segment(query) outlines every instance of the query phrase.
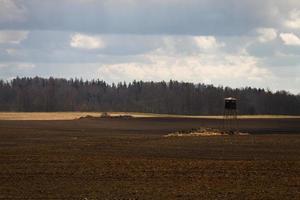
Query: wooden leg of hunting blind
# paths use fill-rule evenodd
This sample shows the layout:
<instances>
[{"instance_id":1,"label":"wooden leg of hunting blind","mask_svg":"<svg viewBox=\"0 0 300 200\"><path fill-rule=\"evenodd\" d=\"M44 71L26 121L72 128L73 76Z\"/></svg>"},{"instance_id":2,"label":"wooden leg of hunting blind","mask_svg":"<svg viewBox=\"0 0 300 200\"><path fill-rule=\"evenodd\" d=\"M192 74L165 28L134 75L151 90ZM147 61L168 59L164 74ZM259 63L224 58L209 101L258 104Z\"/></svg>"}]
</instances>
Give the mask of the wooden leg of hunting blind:
<instances>
[{"instance_id":1,"label":"wooden leg of hunting blind","mask_svg":"<svg viewBox=\"0 0 300 200\"><path fill-rule=\"evenodd\" d=\"M228 134L233 135L238 132L238 123L237 112L232 110L228 110L224 112L223 121L223 131Z\"/></svg>"}]
</instances>

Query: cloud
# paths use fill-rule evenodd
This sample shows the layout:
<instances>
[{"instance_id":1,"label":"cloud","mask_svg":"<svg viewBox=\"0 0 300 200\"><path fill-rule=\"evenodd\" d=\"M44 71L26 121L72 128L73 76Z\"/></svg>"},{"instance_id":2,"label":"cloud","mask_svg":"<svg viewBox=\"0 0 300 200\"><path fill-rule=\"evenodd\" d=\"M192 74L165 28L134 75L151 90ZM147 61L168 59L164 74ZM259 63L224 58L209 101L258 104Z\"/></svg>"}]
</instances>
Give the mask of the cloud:
<instances>
[{"instance_id":1,"label":"cloud","mask_svg":"<svg viewBox=\"0 0 300 200\"><path fill-rule=\"evenodd\" d=\"M26 10L24 6L21 6L16 3L19 1L13 0L0 0L0 22L9 22L20 21L24 21L26 17Z\"/></svg>"},{"instance_id":2,"label":"cloud","mask_svg":"<svg viewBox=\"0 0 300 200\"><path fill-rule=\"evenodd\" d=\"M16 62L6 63L0 62L0 69L1 79L8 80L9 80L13 77L22 76L20 77L27 76L35 76L34 73L35 68L36 70L36 65L32 63L22 62Z\"/></svg>"},{"instance_id":3,"label":"cloud","mask_svg":"<svg viewBox=\"0 0 300 200\"><path fill-rule=\"evenodd\" d=\"M289 19L285 21L284 25L285 23L285 27L286 26L293 29L299 29L300 27L300 10L296 9L293 9L289 14Z\"/></svg>"},{"instance_id":4,"label":"cloud","mask_svg":"<svg viewBox=\"0 0 300 200\"><path fill-rule=\"evenodd\" d=\"M0 31L0 43L6 43L19 44L19 43L27 38L29 32L27 31L17 31L7 30L3 30L5 31Z\"/></svg>"},{"instance_id":5,"label":"cloud","mask_svg":"<svg viewBox=\"0 0 300 200\"><path fill-rule=\"evenodd\" d=\"M197 36L195 37L194 38L195 42L197 46L201 49L206 49L204 50L213 49L217 49L217 48L225 46L225 45L226 44L217 42L216 38L213 36Z\"/></svg>"},{"instance_id":6,"label":"cloud","mask_svg":"<svg viewBox=\"0 0 300 200\"><path fill-rule=\"evenodd\" d=\"M36 65L32 63L0 63L0 69L2 69L7 68L11 70L11 69L24 70L24 71L27 70L31 70L36 67Z\"/></svg>"},{"instance_id":7,"label":"cloud","mask_svg":"<svg viewBox=\"0 0 300 200\"><path fill-rule=\"evenodd\" d=\"M173 79L236 86L258 86L280 88L296 88L292 84L296 85L294 74L299 74L300 48L298 48L300 37L300 0L243 0L228 0L224 1L216 0L125 0L53 0L49 1L33 0L0 0L0 61L6 63L32 63L36 66L30 70L20 70L16 65L3 68L0 73L0 78L21 75L34 75L69 77L97 78L97 70L106 76L99 77L108 80L127 80L138 77L150 80ZM278 85L273 84L271 77L278 76L279 69L286 69L286 80L278 79Z\"/></svg>"},{"instance_id":8,"label":"cloud","mask_svg":"<svg viewBox=\"0 0 300 200\"><path fill-rule=\"evenodd\" d=\"M99 37L97 36L92 36L80 34L76 33L78 34L73 35L71 38L70 46L75 48L86 49L100 49L105 47L104 41Z\"/></svg>"},{"instance_id":9,"label":"cloud","mask_svg":"<svg viewBox=\"0 0 300 200\"><path fill-rule=\"evenodd\" d=\"M258 39L259 41L265 43L263 42L268 42L273 40L277 38L277 31L275 29L271 28L261 28L257 29L257 32L259 35Z\"/></svg>"},{"instance_id":10,"label":"cloud","mask_svg":"<svg viewBox=\"0 0 300 200\"><path fill-rule=\"evenodd\" d=\"M115 82L125 80L129 81L136 80L152 80L157 81L175 79L175 80L184 81L199 82L225 84L225 82L229 85L237 85L238 82L249 82L255 83L271 77L272 73L267 69L258 66L258 62L254 57L243 55L231 55L225 54L221 55L207 54L199 54L191 56L186 56L182 57L174 55L175 56L168 56L153 54L144 55L144 62L130 62L126 63L102 65L98 70L99 76L102 77L108 77L110 80Z\"/></svg>"},{"instance_id":11,"label":"cloud","mask_svg":"<svg viewBox=\"0 0 300 200\"><path fill-rule=\"evenodd\" d=\"M268 0L264 1L256 0L247 1L233 0L222 1L216 0L169 0L165 1L153 0L126 0L122 1L116 0L53 0L49 1L33 0L0 0L7 2L14 2L15 8L21 10L26 10L26 20L18 23L0 23L0 27L4 29L24 29L29 27L33 30L57 30L83 32L97 34L146 34L193 35L241 35L246 33L259 27L273 27L278 28L286 16L287 11L300 7L299 1L291 0Z\"/></svg>"},{"instance_id":12,"label":"cloud","mask_svg":"<svg viewBox=\"0 0 300 200\"><path fill-rule=\"evenodd\" d=\"M72 3L77 3L88 4L97 2L97 0L66 0L68 3L68 1Z\"/></svg>"},{"instance_id":13,"label":"cloud","mask_svg":"<svg viewBox=\"0 0 300 200\"><path fill-rule=\"evenodd\" d=\"M5 50L6 51L8 55L16 55L18 51L18 50L13 48L10 48Z\"/></svg>"},{"instance_id":14,"label":"cloud","mask_svg":"<svg viewBox=\"0 0 300 200\"><path fill-rule=\"evenodd\" d=\"M261 60L248 54L244 51L226 52L227 45L224 44L230 43L213 36L170 36L166 37L164 36L160 47L144 54L138 55L127 61L123 61L119 63L113 63L99 64L98 73L99 77L105 77L107 81L111 82L139 80L150 80L155 81L168 80L172 79L182 81L188 81L197 83L201 82L232 86L233 87L240 87L241 83L253 86L260 86L264 85L265 81L273 79L273 73L267 68L263 66Z\"/></svg>"},{"instance_id":15,"label":"cloud","mask_svg":"<svg viewBox=\"0 0 300 200\"><path fill-rule=\"evenodd\" d=\"M281 32L280 37L284 43L285 45L298 46L300 45L300 38L294 34L292 33L282 33Z\"/></svg>"},{"instance_id":16,"label":"cloud","mask_svg":"<svg viewBox=\"0 0 300 200\"><path fill-rule=\"evenodd\" d=\"M32 63L18 63L14 65L18 68L16 69L23 70L30 70L36 67L36 65Z\"/></svg>"}]
</instances>

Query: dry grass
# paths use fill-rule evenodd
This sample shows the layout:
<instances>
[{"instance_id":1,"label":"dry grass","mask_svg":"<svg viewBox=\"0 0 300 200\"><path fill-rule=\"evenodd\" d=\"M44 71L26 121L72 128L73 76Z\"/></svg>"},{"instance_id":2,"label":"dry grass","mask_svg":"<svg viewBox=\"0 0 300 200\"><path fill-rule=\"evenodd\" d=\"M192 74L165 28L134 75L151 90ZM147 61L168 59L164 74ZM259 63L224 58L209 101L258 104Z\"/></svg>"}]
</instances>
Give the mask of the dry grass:
<instances>
[{"instance_id":1,"label":"dry grass","mask_svg":"<svg viewBox=\"0 0 300 200\"><path fill-rule=\"evenodd\" d=\"M0 112L0 120L72 120L87 116L97 117L101 116L101 112ZM125 115L129 115L135 117L141 117L145 118L150 117L158 117L179 118L185 118L208 119L222 119L224 116L200 116L180 115L158 114L149 113L123 112L110 112L109 114L112 116ZM239 115L238 117L241 119L299 119L300 116L277 115Z\"/></svg>"},{"instance_id":2,"label":"dry grass","mask_svg":"<svg viewBox=\"0 0 300 200\"><path fill-rule=\"evenodd\" d=\"M100 113L84 112L47 112L49 113L43 112L1 112L0 115L0 120L71 120L84 116L88 115L95 116L100 116Z\"/></svg>"}]
</instances>

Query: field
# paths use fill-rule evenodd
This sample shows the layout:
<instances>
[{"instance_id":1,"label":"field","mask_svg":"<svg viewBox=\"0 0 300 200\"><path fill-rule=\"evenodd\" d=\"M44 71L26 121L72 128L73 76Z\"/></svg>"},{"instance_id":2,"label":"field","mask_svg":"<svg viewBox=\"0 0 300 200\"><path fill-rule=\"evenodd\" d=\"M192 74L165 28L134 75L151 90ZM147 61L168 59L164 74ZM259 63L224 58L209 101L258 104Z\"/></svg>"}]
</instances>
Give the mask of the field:
<instances>
[{"instance_id":1,"label":"field","mask_svg":"<svg viewBox=\"0 0 300 200\"><path fill-rule=\"evenodd\" d=\"M32 112L34 113L28 112L0 112L0 120L56 120L72 120L77 119L81 117L89 115L95 117L102 115L98 112ZM145 118L149 117L151 118L155 117L166 118L177 118L208 119L221 119L223 116L201 116L181 115L159 114L146 113L142 113L126 112L128 113L120 112L112 112L108 114L113 116L124 115L130 115L137 118ZM277 115L239 115L239 118L244 119L300 119L300 116Z\"/></svg>"},{"instance_id":2,"label":"field","mask_svg":"<svg viewBox=\"0 0 300 200\"><path fill-rule=\"evenodd\" d=\"M136 114L135 118L119 118L87 119L77 120L80 116L89 114L95 116L100 115L96 113L33 113L29 114L11 113L0 113L0 199L141 199L290 199L300 199L300 117L274 116L242 117L239 121L239 127L241 131L251 133L247 136L172 137L163 137L164 135L181 130L203 127L219 128L223 121L218 117L197 117Z\"/></svg>"}]
</instances>

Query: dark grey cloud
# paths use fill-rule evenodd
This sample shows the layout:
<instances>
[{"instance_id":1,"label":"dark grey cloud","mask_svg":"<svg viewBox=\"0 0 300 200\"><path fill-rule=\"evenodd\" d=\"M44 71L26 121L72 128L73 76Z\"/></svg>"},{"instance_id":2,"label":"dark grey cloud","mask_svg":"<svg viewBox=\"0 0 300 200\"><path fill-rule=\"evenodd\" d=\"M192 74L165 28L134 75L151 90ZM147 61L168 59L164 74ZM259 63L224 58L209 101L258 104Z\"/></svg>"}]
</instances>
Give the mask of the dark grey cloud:
<instances>
[{"instance_id":1,"label":"dark grey cloud","mask_svg":"<svg viewBox=\"0 0 300 200\"><path fill-rule=\"evenodd\" d=\"M285 10L291 9L296 3L292 0L287 0L284 4L279 0L268 0L264 1L256 0L247 1L233 0L220 1L218 0L187 0L185 1L173 0L160 1L156 0L126 0L122 1L116 0L86 0L53 0L49 1L31 0L11 0L20 9L18 19L23 18L25 20L17 20L13 23L9 20L0 22L0 28L5 29L55 30L74 31L96 33L119 34L174 34L205 35L237 35L244 34L257 27L273 26L277 27L282 19L282 15L286 14Z\"/></svg>"}]
</instances>

